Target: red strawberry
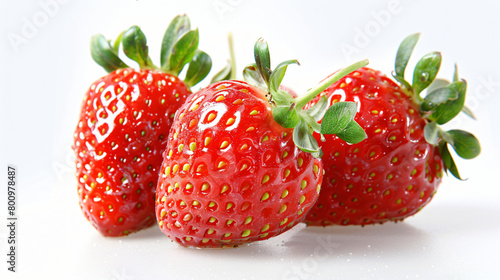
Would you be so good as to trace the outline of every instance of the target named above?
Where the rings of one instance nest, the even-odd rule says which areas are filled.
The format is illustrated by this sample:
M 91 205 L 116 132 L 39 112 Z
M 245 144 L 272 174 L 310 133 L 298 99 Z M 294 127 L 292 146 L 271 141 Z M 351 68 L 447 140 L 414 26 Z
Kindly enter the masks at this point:
M 420 92 L 432 83 L 440 67 L 441 57 L 436 51 L 425 56 L 417 63 L 412 86 L 404 80 L 404 70 L 418 38 L 418 33 L 407 38 L 401 45 L 396 62 L 395 78 L 402 82 L 401 87 L 380 72 L 367 68 L 360 69 L 339 80 L 323 92 L 332 103 L 340 101 L 353 101 L 358 103 L 360 109 L 355 119 L 367 133 L 367 139 L 357 144 L 347 144 L 334 135 L 325 135 L 326 140 L 320 145 L 324 153 L 323 160 L 325 172 L 321 193 L 317 203 L 309 213 L 304 221 L 309 225 L 324 226 L 332 224 L 343 225 L 362 225 L 392 221 L 399 221 L 417 212 L 428 203 L 436 192 L 444 171 L 448 170 L 459 179 L 458 172 L 447 148 L 447 143 L 451 144 L 462 158 L 472 158 L 478 155 L 480 150 L 478 140 L 471 134 L 460 130 L 443 131 L 436 125 L 446 123 L 463 110 L 465 96 L 466 84 L 464 80 L 459 81 L 456 74 L 452 84 L 437 80 L 443 87 L 432 85 L 424 99 L 420 98 Z M 316 103 L 315 99 L 306 108 Z M 314 135 L 318 140 L 321 135 Z
M 161 230 L 172 239 L 185 246 L 210 247 L 232 246 L 273 237 L 287 230 L 302 220 L 307 212 L 316 201 L 323 174 L 321 162 L 294 144 L 298 137 L 315 139 L 311 136 L 297 135 L 310 128 L 286 128 L 276 122 L 276 107 L 270 105 L 267 93 L 260 88 L 240 81 L 229 80 L 213 84 L 190 96 L 177 113 L 169 135 L 169 142 L 166 149 L 157 188 L 156 213 Z M 306 98 L 296 100 L 278 88 L 287 66 L 295 61 L 282 64 L 271 73 L 270 64 L 267 46 L 263 41 L 257 41 L 256 48 L 257 64 L 247 68 L 246 74 L 258 79 L 262 74 L 265 81 L 274 81 L 267 84 L 276 104 L 283 98 L 305 104 L 329 85 L 333 80 L 317 89 Z M 348 70 L 354 70 L 367 63 Z
M 125 53 L 131 58 L 137 61 L 141 67 L 146 69 L 137 70 L 127 67 L 117 56 L 117 45 L 113 49 L 105 38 L 99 35 L 92 39 L 92 57 L 108 71 L 118 69 L 94 82 L 84 97 L 79 123 L 75 131 L 73 148 L 77 157 L 76 161 L 79 199 L 81 208 L 85 216 L 100 233 L 106 236 L 119 236 L 128 234 L 152 225 L 155 221 L 154 211 L 155 191 L 163 152 L 168 140 L 168 134 L 176 111 L 191 93 L 189 87 L 205 77 L 197 70 L 210 64 L 210 58 L 199 50 L 193 59 L 197 47 L 198 35 L 197 31 L 189 31 L 189 20 L 184 15 L 174 19 L 165 36 L 164 41 L 180 35 L 180 39 L 171 41 L 171 49 L 185 50 L 189 53 L 183 57 L 167 56 L 164 61 L 185 60 L 174 67 L 165 67 L 161 70 L 156 70 L 148 57 L 145 35 L 136 27 L 129 28 L 120 38 Z M 186 84 L 177 77 L 184 64 L 191 61 L 186 80 Z M 199 77 L 193 77 L 192 71 Z M 187 42 L 191 42 L 190 46 L 186 47 Z

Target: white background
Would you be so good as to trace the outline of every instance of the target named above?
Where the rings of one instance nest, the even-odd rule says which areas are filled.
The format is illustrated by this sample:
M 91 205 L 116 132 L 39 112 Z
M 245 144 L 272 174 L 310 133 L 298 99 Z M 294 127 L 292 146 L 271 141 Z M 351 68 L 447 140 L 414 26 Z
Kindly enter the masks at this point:
M 118 0 L 112 1 L 40 0 L 10 1 L 2 0 L 0 10 L 0 132 L 0 252 L 0 273 L 2 279 L 126 279 L 310 279 L 500 279 L 500 208 L 499 157 L 500 51 L 500 4 L 496 1 L 248 1 L 238 0 L 172 1 Z M 132 25 L 139 25 L 147 35 L 152 59 L 158 63 L 162 34 L 171 19 L 180 13 L 188 13 L 193 27 L 200 28 L 200 48 L 211 54 L 216 71 L 224 66 L 228 57 L 227 33 L 233 31 L 239 72 L 253 59 L 253 44 L 260 36 L 268 39 L 274 64 L 282 60 L 296 58 L 301 62 L 301 67 L 291 66 L 283 83 L 302 93 L 336 69 L 363 58 L 370 58 L 371 67 L 390 74 L 398 44 L 406 36 L 417 31 L 423 33 L 409 67 L 413 67 L 418 57 L 430 51 L 439 50 L 444 55 L 440 77 L 451 78 L 454 64 L 458 64 L 461 77 L 469 83 L 467 104 L 477 113 L 477 122 L 462 116 L 449 125 L 472 131 L 481 141 L 483 152 L 476 160 L 457 160 L 463 176 L 469 179 L 463 183 L 450 177 L 446 178 L 434 200 L 422 212 L 402 223 L 361 227 L 306 228 L 301 225 L 274 239 L 230 250 L 207 250 L 185 249 L 169 241 L 156 227 L 122 238 L 102 238 L 84 218 L 78 207 L 72 154 L 70 147 L 82 96 L 90 84 L 105 73 L 90 57 L 89 40 L 96 32 L 112 38 Z M 10 163 L 18 168 L 18 255 L 17 274 L 7 272 L 6 167 Z

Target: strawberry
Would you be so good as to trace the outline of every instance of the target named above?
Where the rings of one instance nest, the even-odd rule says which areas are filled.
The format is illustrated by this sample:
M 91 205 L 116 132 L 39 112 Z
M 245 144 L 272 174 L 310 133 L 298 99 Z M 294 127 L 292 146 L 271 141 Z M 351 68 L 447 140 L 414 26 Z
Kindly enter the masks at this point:
M 460 130 L 444 131 L 438 126 L 447 122 L 463 111 L 471 115 L 470 111 L 464 105 L 466 86 L 465 80 L 459 80 L 457 73 L 452 83 L 435 78 L 440 67 L 441 55 L 437 52 L 428 53 L 416 65 L 411 86 L 404 78 L 404 70 L 419 36 L 415 33 L 404 40 L 398 52 L 394 77 L 400 84 L 394 82 L 378 71 L 363 67 L 341 79 L 324 91 L 331 104 L 340 101 L 353 101 L 359 104 L 360 109 L 355 119 L 367 133 L 367 139 L 357 144 L 347 144 L 334 135 L 325 135 L 321 147 L 324 153 L 323 161 L 325 172 L 321 193 L 317 203 L 308 214 L 304 222 L 312 226 L 341 225 L 362 225 L 402 220 L 416 213 L 431 201 L 442 179 L 443 171 L 450 173 L 460 179 L 458 171 L 448 149 L 448 145 L 452 146 L 459 156 L 468 159 L 476 157 L 480 151 L 479 141 L 471 134 Z M 427 94 L 424 99 L 419 94 L 427 88 Z M 306 108 L 314 105 L 317 100 L 313 100 Z M 321 135 L 315 134 L 316 139 L 320 139 Z
M 256 63 L 246 68 L 245 75 L 259 87 L 237 80 L 228 80 L 215 83 L 190 96 L 177 112 L 170 132 L 158 183 L 156 201 L 156 213 L 160 228 L 164 234 L 184 246 L 209 247 L 235 246 L 258 240 L 264 240 L 283 233 L 301 221 L 316 201 L 323 174 L 321 161 L 313 156 L 318 153 L 310 142 L 315 140 L 310 132 L 311 127 L 304 122 L 306 118 L 312 118 L 309 111 L 298 110 L 333 82 L 347 73 L 367 64 L 362 62 L 348 68 L 311 91 L 302 98 L 296 99 L 278 88 L 288 65 L 297 61 L 289 61 L 281 64 L 271 73 L 267 44 L 260 39 L 255 45 Z M 294 120 L 277 123 L 284 119 L 284 113 Z M 287 104 L 288 111 L 278 111 Z
M 157 69 L 150 60 L 145 36 L 139 28 L 134 26 L 124 32 L 113 46 L 101 35 L 94 36 L 92 40 L 92 55 L 95 61 L 111 73 L 95 81 L 85 95 L 79 121 L 75 131 L 73 148 L 76 154 L 76 173 L 80 206 L 85 216 L 100 233 L 106 236 L 120 236 L 132 233 L 155 223 L 154 201 L 159 169 L 162 161 L 162 154 L 168 140 L 168 134 L 176 111 L 191 93 L 190 87 L 204 78 L 210 69 L 211 61 L 207 54 L 197 50 L 198 40 L 198 30 L 189 31 L 189 19 L 185 16 L 178 16 L 171 23 L 165 34 L 162 52 L 162 69 Z M 141 69 L 137 70 L 129 67 L 118 57 L 117 52 L 120 43 L 128 57 L 138 62 Z M 184 83 L 177 76 L 187 62 L 191 62 Z

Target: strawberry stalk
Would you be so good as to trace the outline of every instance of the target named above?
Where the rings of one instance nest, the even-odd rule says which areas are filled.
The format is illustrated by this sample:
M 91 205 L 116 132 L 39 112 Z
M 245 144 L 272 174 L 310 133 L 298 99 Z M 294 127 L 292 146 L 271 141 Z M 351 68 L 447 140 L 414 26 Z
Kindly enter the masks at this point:
M 162 41 L 161 56 L 161 67 L 156 66 L 152 61 L 149 55 L 149 51 L 146 36 L 138 26 L 133 26 L 121 33 L 114 42 L 107 40 L 104 36 L 99 34 L 92 37 L 91 42 L 91 54 L 94 61 L 103 67 L 108 73 L 119 69 L 130 68 L 119 56 L 119 49 L 121 45 L 126 56 L 137 63 L 140 69 L 160 70 L 171 75 L 178 76 L 187 64 L 189 64 L 185 78 L 185 82 L 188 87 L 194 86 L 206 77 L 210 71 L 212 66 L 211 58 L 204 52 L 198 49 L 199 37 L 198 29 L 190 30 L 190 23 L 189 18 L 185 15 L 179 15 L 172 20 L 165 33 Z
M 294 128 L 293 137 L 295 145 L 305 152 L 309 152 L 316 157 L 321 157 L 322 153 L 317 142 L 313 136 L 313 131 L 322 134 L 335 134 L 340 138 L 350 143 L 357 143 L 366 138 L 365 132 L 354 120 L 357 109 L 356 102 L 339 102 L 328 108 L 328 101 L 326 97 L 322 97 L 311 109 L 303 110 L 304 106 L 331 85 L 348 74 L 368 64 L 368 60 L 363 60 L 342 69 L 296 99 L 285 91 L 279 88 L 289 65 L 295 64 L 300 65 L 297 60 L 290 60 L 280 63 L 275 69 L 271 71 L 271 60 L 268 45 L 263 39 L 258 39 L 254 47 L 255 62 L 246 67 L 243 74 L 247 82 L 261 88 L 267 92 L 267 97 L 271 105 L 274 121 L 286 128 Z M 323 119 L 322 123 L 318 124 L 319 119 Z
M 413 72 L 413 79 L 411 84 L 405 80 L 405 70 L 414 48 L 419 38 L 420 34 L 416 33 L 405 38 L 401 44 L 397 52 L 395 66 L 395 70 L 392 75 L 412 98 L 414 103 L 420 107 L 420 112 L 423 117 L 427 119 L 427 123 L 424 129 L 424 134 L 426 141 L 430 144 L 438 147 L 442 157 L 446 172 L 450 172 L 456 178 L 462 180 L 457 167 L 449 150 L 448 145 L 452 146 L 458 156 L 465 159 L 471 159 L 477 157 L 481 150 L 479 142 L 475 136 L 468 132 L 460 130 L 451 130 L 445 131 L 439 126 L 449 122 L 462 112 L 474 119 L 475 118 L 471 110 L 464 105 L 465 101 L 467 86 L 466 80 L 459 78 L 457 66 L 455 64 L 455 72 L 451 82 L 443 79 L 435 79 L 438 73 L 441 65 L 442 58 L 440 52 L 431 52 L 423 56 L 417 63 Z M 425 89 L 426 91 L 425 97 L 420 96 Z
M 228 42 L 230 54 L 230 58 L 227 65 L 220 71 L 214 75 L 214 76 L 211 81 L 212 84 L 221 81 L 228 80 L 232 80 L 236 79 L 236 70 L 235 57 L 233 40 L 232 33 L 228 33 Z

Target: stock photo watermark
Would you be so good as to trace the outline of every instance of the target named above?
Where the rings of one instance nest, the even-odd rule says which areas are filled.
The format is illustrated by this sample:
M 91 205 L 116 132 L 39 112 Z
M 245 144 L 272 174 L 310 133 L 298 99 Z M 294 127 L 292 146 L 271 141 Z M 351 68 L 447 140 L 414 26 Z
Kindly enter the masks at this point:
M 335 252 L 336 249 L 340 247 L 340 243 L 336 242 L 332 236 L 329 235 L 325 237 L 317 237 L 316 240 L 317 245 L 314 249 L 313 253 L 309 256 L 305 257 L 299 264 L 291 266 L 289 270 L 283 275 L 282 280 L 300 280 L 311 279 L 313 273 L 319 269 L 320 263 L 331 257 Z
M 225 19 L 225 15 L 229 12 L 230 12 L 234 11 L 236 7 L 240 5 L 243 1 L 244 0 L 214 0 L 212 3 L 214 9 L 217 15 L 221 21 Z
M 50 19 L 55 17 L 59 13 L 61 6 L 69 2 L 69 0 L 39 0 L 38 3 L 39 9 L 30 16 L 29 17 L 25 16 L 21 17 L 22 23 L 19 29 L 15 32 L 9 32 L 7 35 L 9 41 L 12 47 L 16 53 L 19 53 L 22 46 L 28 44 L 30 40 L 34 38 L 38 34 L 39 30 L 44 28 L 49 23 Z
M 371 11 L 370 14 L 371 20 L 365 23 L 362 28 L 356 27 L 354 31 L 354 36 L 351 42 L 343 42 L 340 44 L 340 48 L 343 54 L 348 60 L 352 60 L 354 55 L 360 54 L 364 48 L 365 48 L 371 43 L 372 39 L 376 37 L 381 33 L 382 29 L 390 25 L 394 15 L 400 14 L 403 10 L 403 8 L 399 0 L 389 0 L 385 8 L 378 11 Z

